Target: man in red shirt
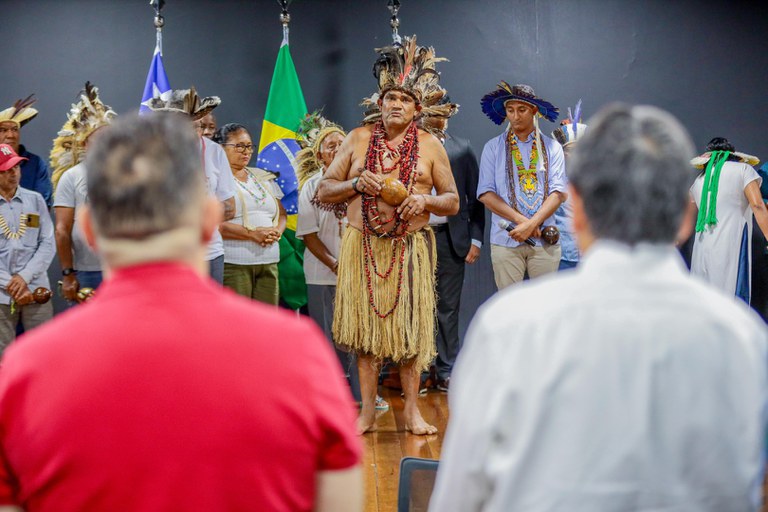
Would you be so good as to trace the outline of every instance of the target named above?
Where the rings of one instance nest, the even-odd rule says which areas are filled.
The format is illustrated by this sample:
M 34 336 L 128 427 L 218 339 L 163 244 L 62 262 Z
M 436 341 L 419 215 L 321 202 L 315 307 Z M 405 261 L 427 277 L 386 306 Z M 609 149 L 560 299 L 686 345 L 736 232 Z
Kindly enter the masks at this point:
M 0 380 L 0 505 L 15 505 L 31 511 L 193 510 L 246 511 L 362 511 L 361 447 L 355 432 L 354 405 L 337 361 L 321 332 L 312 323 L 237 296 L 215 285 L 206 277 L 205 247 L 222 216 L 220 203 L 206 195 L 195 135 L 188 122 L 166 115 L 125 118 L 107 130 L 88 154 L 89 209 L 82 218 L 84 233 L 104 261 L 106 280 L 93 301 L 64 314 L 19 340 L 3 357 Z

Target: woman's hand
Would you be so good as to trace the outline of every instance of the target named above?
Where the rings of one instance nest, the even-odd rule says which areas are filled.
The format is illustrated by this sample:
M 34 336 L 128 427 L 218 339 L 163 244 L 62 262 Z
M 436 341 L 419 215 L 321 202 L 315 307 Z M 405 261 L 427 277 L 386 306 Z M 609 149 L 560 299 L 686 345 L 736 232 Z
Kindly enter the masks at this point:
M 260 227 L 249 230 L 253 240 L 262 247 L 266 247 L 280 240 L 281 235 L 278 229 L 270 227 Z

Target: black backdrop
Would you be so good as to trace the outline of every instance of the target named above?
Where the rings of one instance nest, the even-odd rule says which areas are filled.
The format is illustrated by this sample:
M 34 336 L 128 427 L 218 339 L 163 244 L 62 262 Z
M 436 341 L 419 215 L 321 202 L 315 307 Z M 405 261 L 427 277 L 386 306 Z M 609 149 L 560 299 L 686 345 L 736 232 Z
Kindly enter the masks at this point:
M 739 149 L 768 159 L 766 81 L 768 77 L 768 10 L 766 2 L 559 0 L 401 0 L 401 34 L 418 34 L 420 42 L 435 46 L 439 55 L 451 59 L 441 67 L 443 82 L 462 109 L 450 124 L 452 133 L 470 139 L 479 156 L 485 141 L 501 131 L 481 114 L 478 100 L 501 79 L 532 84 L 539 95 L 564 109 L 582 98 L 587 116 L 609 101 L 655 104 L 672 112 L 687 126 L 699 148 L 715 135 L 728 136 Z M 147 0 L 0 0 L 0 31 L 3 41 L 0 105 L 5 106 L 20 97 L 36 92 L 40 115 L 22 131 L 22 141 L 34 152 L 47 156 L 52 138 L 65 120 L 65 114 L 87 79 L 100 86 L 103 99 L 121 114 L 138 107 L 155 42 L 152 11 Z M 165 9 L 164 60 L 172 87 L 195 85 L 202 95 L 219 95 L 223 101 L 216 113 L 220 123 L 236 121 L 249 126 L 257 140 L 281 33 L 276 0 L 168 0 Z M 360 99 L 371 93 L 375 85 L 370 72 L 374 49 L 391 41 L 386 0 L 296 0 L 291 3 L 291 49 L 309 109 L 325 106 L 327 116 L 351 128 L 361 118 Z M 481 262 L 469 270 L 465 285 L 461 321 L 463 329 L 479 304 L 494 291 L 487 246 Z M 541 128 L 548 132 L 554 127 L 544 121 Z

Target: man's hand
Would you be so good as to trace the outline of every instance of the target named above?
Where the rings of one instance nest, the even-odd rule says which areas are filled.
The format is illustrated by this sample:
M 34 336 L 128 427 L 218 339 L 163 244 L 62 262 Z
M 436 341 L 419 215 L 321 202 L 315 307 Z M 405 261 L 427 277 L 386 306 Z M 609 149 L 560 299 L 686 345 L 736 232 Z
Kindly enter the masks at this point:
M 62 294 L 65 299 L 72 301 L 77 301 L 77 292 L 79 288 L 79 283 L 77 279 L 76 274 L 71 274 L 62 277 Z
M 18 306 L 23 306 L 34 303 L 34 297 L 31 291 L 27 287 L 26 290 L 19 295 L 18 297 L 14 297 L 14 300 Z
M 277 229 L 271 228 L 261 227 L 250 230 L 250 232 L 254 241 L 263 247 L 271 245 L 279 240 L 281 236 Z
M 22 295 L 24 291 L 28 289 L 26 281 L 18 274 L 14 274 L 9 281 L 6 290 L 11 297 L 18 303 L 18 298 Z
M 422 193 L 417 195 L 409 195 L 401 204 L 398 208 L 397 211 L 402 219 L 407 221 L 423 213 L 426 209 L 426 197 Z
M 541 235 L 540 229 L 530 220 L 517 224 L 513 230 L 509 232 L 509 236 L 518 242 L 523 243 L 527 239 L 531 237 L 540 237 Z
M 476 262 L 480 255 L 480 248 L 471 243 L 469 251 L 464 261 L 468 264 L 472 264 Z
M 368 170 L 364 170 L 359 177 L 356 188 L 358 192 L 373 196 L 377 196 L 380 195 L 382 178 L 378 175 L 373 173 Z

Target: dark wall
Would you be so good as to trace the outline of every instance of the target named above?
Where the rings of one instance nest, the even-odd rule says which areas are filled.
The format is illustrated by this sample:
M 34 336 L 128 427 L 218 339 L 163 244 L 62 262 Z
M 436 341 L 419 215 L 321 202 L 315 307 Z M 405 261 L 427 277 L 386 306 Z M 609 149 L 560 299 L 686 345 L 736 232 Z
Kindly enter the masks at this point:
M 582 98 L 587 116 L 608 101 L 655 104 L 672 112 L 687 126 L 699 148 L 715 135 L 728 136 L 740 150 L 768 159 L 768 142 L 763 126 L 768 117 L 765 95 L 768 64 L 766 2 L 662 1 L 402 0 L 401 34 L 418 34 L 420 42 L 432 45 L 451 62 L 442 64 L 443 83 L 463 109 L 451 123 L 452 133 L 470 139 L 479 157 L 484 142 L 501 131 L 481 114 L 478 100 L 501 79 L 532 84 L 540 95 L 564 109 Z M 47 154 L 52 139 L 86 79 L 100 86 L 104 100 L 121 114 L 138 107 L 155 41 L 152 10 L 146 0 L 1 0 L 0 21 L 5 45 L 0 106 L 35 91 L 41 115 L 23 130 L 23 141 L 35 152 Z M 277 1 L 169 0 L 165 9 L 164 58 L 171 85 L 180 88 L 194 84 L 202 95 L 218 95 L 224 101 L 216 112 L 220 122 L 240 121 L 258 133 L 281 34 Z M 291 48 L 309 109 L 325 106 L 326 115 L 350 128 L 361 118 L 360 99 L 371 93 L 375 85 L 370 73 L 374 48 L 390 42 L 386 0 L 294 0 L 291 5 Z M 486 248 L 483 261 L 469 271 L 464 297 L 463 324 L 494 288 Z M 554 126 L 544 121 L 541 128 L 548 133 Z

